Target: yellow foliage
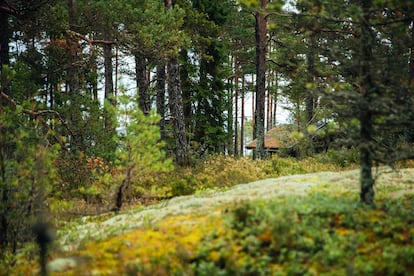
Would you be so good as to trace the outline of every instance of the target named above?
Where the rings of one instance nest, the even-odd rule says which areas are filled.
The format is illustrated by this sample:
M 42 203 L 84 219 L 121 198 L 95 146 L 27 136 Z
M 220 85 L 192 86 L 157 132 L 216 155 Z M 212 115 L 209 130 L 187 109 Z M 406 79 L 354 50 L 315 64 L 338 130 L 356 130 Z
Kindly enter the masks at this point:
M 70 253 L 71 256 L 76 256 L 77 259 L 81 260 L 76 268 L 59 273 L 55 272 L 50 275 L 89 275 L 95 273 L 102 275 L 124 275 L 128 274 L 141 275 L 143 271 L 145 275 L 163 275 L 180 274 L 189 269 L 188 267 L 183 267 L 187 261 L 193 258 L 204 234 L 213 230 L 224 229 L 223 222 L 221 218 L 217 216 L 197 216 L 197 214 L 190 215 L 172 216 L 151 227 L 138 229 L 101 241 L 92 241 L 79 250 Z M 36 263 L 31 263 L 30 265 L 18 267 L 18 272 L 25 275 L 33 274 L 38 269 Z M 52 256 L 55 258 L 63 256 Z

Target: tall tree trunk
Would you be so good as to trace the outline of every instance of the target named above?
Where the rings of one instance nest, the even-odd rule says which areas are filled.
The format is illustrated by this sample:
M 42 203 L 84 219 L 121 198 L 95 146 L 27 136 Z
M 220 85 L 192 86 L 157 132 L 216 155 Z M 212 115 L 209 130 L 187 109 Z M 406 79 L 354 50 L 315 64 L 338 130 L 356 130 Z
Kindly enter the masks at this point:
M 11 148 L 5 139 L 9 130 L 0 125 L 0 176 L 1 180 L 0 193 L 0 205 L 2 206 L 0 209 L 0 258 L 4 258 L 3 252 L 6 252 L 6 248 L 8 243 L 9 222 L 8 218 L 9 207 L 9 196 L 10 190 L 7 184 L 6 173 L 6 162 L 11 158 L 12 154 Z M 9 65 L 9 42 L 10 38 L 9 23 L 9 15 L 5 13 L 0 13 L 0 76 L 4 65 Z M 3 111 L 3 100 L 0 99 L 0 115 Z M 6 87 L 2 92 L 9 94 L 10 92 Z
M 68 76 L 67 75 L 68 93 L 79 93 L 79 87 L 78 64 L 78 51 L 79 53 L 78 43 L 69 37 L 67 41 L 69 50 L 70 62 L 69 68 L 67 72 Z M 76 8 L 76 0 L 68 0 L 69 18 L 69 29 L 75 31 L 77 30 L 76 21 L 76 16 L 75 12 Z
M 315 49 L 316 45 L 315 40 L 315 32 L 311 32 L 309 39 L 308 46 L 306 58 L 307 64 L 307 84 L 311 84 L 309 89 L 305 88 L 306 93 L 305 97 L 306 119 L 305 125 L 306 127 L 312 124 L 314 119 L 314 107 L 315 97 L 314 93 L 315 77 L 316 73 L 315 72 Z M 314 151 L 314 147 L 313 142 L 312 135 L 308 133 L 307 128 L 305 130 L 307 141 L 307 149 L 305 154 L 312 154 Z
M 256 15 L 255 38 L 256 36 L 256 73 L 257 77 L 256 84 L 256 101 L 255 124 L 255 138 L 257 142 L 255 151 L 254 158 L 260 159 L 264 159 L 266 156 L 264 140 L 265 101 L 266 91 L 266 40 L 267 26 L 266 18 L 264 12 L 267 4 L 267 0 L 261 0 L 260 8 L 257 12 Z
M 361 89 L 360 112 L 360 164 L 361 168 L 360 177 L 360 183 L 361 187 L 360 194 L 360 198 L 362 202 L 370 205 L 374 204 L 374 180 L 372 174 L 372 166 L 373 164 L 371 146 L 373 139 L 372 135 L 373 131 L 372 125 L 373 121 L 372 114 L 370 108 L 376 88 L 372 79 L 371 66 L 373 58 L 372 49 L 375 39 L 370 23 L 370 9 L 372 4 L 371 0 L 360 1 L 363 14 L 361 25 L 360 48 L 361 46 L 361 64 L 360 73 L 361 81 L 360 85 Z
M 253 131 L 252 136 L 254 140 L 255 136 L 255 92 L 252 91 L 252 112 L 251 116 L 252 120 Z M 252 75 L 252 83 L 255 83 L 255 75 Z
M 93 76 L 93 78 L 91 81 L 91 88 L 92 96 L 94 101 L 98 101 L 98 70 L 97 59 L 95 54 L 94 53 L 92 58 L 91 56 L 91 68 Z
M 112 44 L 103 44 L 104 56 L 104 70 L 105 82 L 104 95 L 105 99 L 108 99 L 114 96 L 114 92 L 113 73 L 113 66 L 112 61 L 113 57 L 112 50 Z M 105 33 L 104 38 L 106 40 L 111 40 L 109 34 Z
M 228 95 L 229 102 L 228 109 L 228 120 L 227 131 L 229 136 L 228 143 L 228 154 L 230 155 L 234 155 L 234 118 L 233 113 L 234 115 L 233 109 L 234 105 L 233 90 L 233 78 L 229 78 L 228 81 L 227 79 L 228 83 L 229 90 Z M 233 64 L 232 62 L 231 60 L 231 64 Z
M 240 138 L 240 155 L 243 156 L 244 156 L 244 132 L 245 114 L 245 76 L 243 71 L 242 73 L 242 82 L 241 101 L 241 119 Z
M 187 66 L 191 66 L 189 61 L 188 54 L 187 50 L 180 50 L 180 57 L 184 63 L 184 65 L 180 67 L 180 76 L 182 93 L 183 103 L 183 109 L 185 121 L 186 129 L 188 133 L 193 133 L 194 129 L 194 125 L 192 123 L 192 89 L 190 80 L 189 73 Z
M 146 59 L 141 55 L 136 54 L 135 57 L 136 82 L 137 83 L 138 93 L 138 99 L 139 107 L 141 110 L 146 116 L 149 115 L 150 109 L 150 99 L 148 91 L 148 85 L 146 67 Z
M 275 88 L 273 98 L 274 99 L 273 106 L 272 126 L 275 126 L 277 122 L 277 117 L 276 115 L 277 111 L 278 99 L 278 78 L 276 70 L 274 70 L 273 73 L 273 85 Z
M 181 166 L 185 166 L 189 165 L 189 160 L 187 140 L 185 130 L 185 125 L 183 111 L 183 104 L 182 100 L 180 80 L 179 75 L 179 66 L 177 57 L 170 57 L 170 58 L 167 64 L 168 72 L 168 79 L 169 105 L 174 124 L 174 136 L 176 144 L 175 152 L 177 164 Z
M 414 19 L 412 18 L 409 23 L 408 25 L 408 29 L 410 33 L 410 39 L 409 58 L 408 79 L 408 89 L 406 92 L 411 94 L 412 96 L 414 92 L 413 90 L 414 86 Z M 414 142 L 414 130 L 410 128 L 407 128 L 405 132 L 405 137 L 406 135 L 407 142 L 412 143 Z M 410 101 L 408 101 L 404 104 L 406 104 L 410 105 Z M 414 107 L 410 106 L 408 107 L 410 108 L 414 108 Z
M 156 82 L 156 94 L 157 92 L 156 101 L 157 111 L 161 118 L 159 123 L 161 135 L 161 140 L 165 141 L 166 137 L 165 128 L 165 118 L 166 114 L 165 110 L 166 104 L 165 94 L 166 74 L 165 62 L 160 60 L 157 66 L 157 70 L 156 75 L 157 75 Z
M 0 73 L 4 65 L 8 65 L 9 63 L 9 44 L 11 33 L 10 34 L 9 23 L 9 15 L 3 12 L 0 12 L 0 27 L 1 25 L 0 32 Z
M 174 124 L 174 136 L 176 144 L 175 155 L 176 153 L 176 161 L 178 165 L 185 166 L 189 165 L 190 161 L 189 159 L 187 139 L 185 129 L 186 131 L 184 114 L 180 79 L 178 59 L 177 56 L 171 56 L 167 63 L 168 81 L 169 103 L 171 114 L 173 118 Z M 166 8 L 171 9 L 173 8 L 172 0 L 164 0 Z
M 414 86 L 414 20 L 412 20 L 410 25 L 411 31 L 411 41 L 410 50 L 409 69 L 409 82 L 410 88 L 413 84 Z
M 234 112 L 235 112 L 234 121 L 234 156 L 238 156 L 239 155 L 238 148 L 239 143 L 238 142 L 239 139 L 238 134 L 238 113 L 239 105 L 238 107 L 239 89 L 239 83 L 238 66 L 237 55 L 234 59 L 235 73 L 235 88 L 234 103 L 235 107 Z
M 313 84 L 315 84 L 315 50 L 316 45 L 315 40 L 315 34 L 316 33 L 312 32 L 309 38 L 309 42 L 306 59 L 307 57 L 307 82 Z M 314 117 L 314 92 L 312 88 L 311 89 L 307 89 L 305 98 L 306 112 L 306 123 L 307 125 L 311 124 Z

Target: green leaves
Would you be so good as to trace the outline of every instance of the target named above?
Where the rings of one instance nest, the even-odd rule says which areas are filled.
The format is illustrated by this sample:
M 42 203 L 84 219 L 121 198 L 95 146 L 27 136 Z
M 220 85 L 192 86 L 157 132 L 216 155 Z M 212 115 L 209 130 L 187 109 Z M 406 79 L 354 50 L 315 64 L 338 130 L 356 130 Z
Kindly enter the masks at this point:
M 223 214 L 226 222 L 225 229 L 220 229 L 220 235 L 212 233 L 206 236 L 197 256 L 195 265 L 199 272 L 207 269 L 224 274 L 275 274 L 283 272 L 290 274 L 323 274 L 335 271 L 340 274 L 344 274 L 351 269 L 355 274 L 377 274 L 385 271 L 389 274 L 403 274 L 409 271 L 413 253 L 410 237 L 413 220 L 406 220 L 405 214 L 413 211 L 414 205 L 410 204 L 408 198 L 400 199 L 405 202 L 406 206 L 387 200 L 381 203 L 390 204 L 402 212 L 399 214 L 381 209 L 368 209 L 356 203 L 355 200 L 344 195 L 337 197 L 323 193 L 317 193 L 303 198 L 290 198 L 242 203 Z M 227 249 L 226 254 L 221 253 L 223 249 Z
M 126 95 L 122 95 L 119 99 L 118 117 L 120 121 L 120 128 L 121 136 L 118 142 L 119 144 L 116 154 L 121 170 L 132 169 L 138 173 L 143 175 L 155 172 L 164 172 L 172 169 L 172 161 L 166 158 L 163 150 L 164 144 L 160 140 L 160 135 L 159 128 L 157 124 L 159 120 L 159 116 L 153 109 L 146 117 L 138 107 L 136 102 Z

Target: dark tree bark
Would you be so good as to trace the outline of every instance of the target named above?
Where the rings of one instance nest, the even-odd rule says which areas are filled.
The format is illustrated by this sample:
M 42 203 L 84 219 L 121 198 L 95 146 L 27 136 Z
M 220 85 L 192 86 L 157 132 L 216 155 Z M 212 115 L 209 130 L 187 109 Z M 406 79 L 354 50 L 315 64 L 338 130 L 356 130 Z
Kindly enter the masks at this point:
M 316 33 L 312 32 L 309 38 L 309 41 L 307 53 L 307 82 L 310 83 L 314 84 L 315 82 L 315 49 L 316 45 L 315 38 L 315 34 Z M 313 89 L 307 89 L 306 94 L 305 100 L 306 110 L 306 122 L 308 125 L 311 124 L 314 118 L 314 106 L 315 98 Z
M 414 20 L 413 18 L 410 22 L 409 28 L 411 28 L 411 41 L 410 50 L 409 67 L 409 85 L 411 89 L 414 84 Z
M 157 75 L 156 88 L 156 94 L 157 92 L 156 101 L 157 111 L 161 118 L 159 123 L 161 135 L 161 140 L 165 140 L 166 138 L 165 127 L 165 119 L 166 111 L 165 113 L 166 104 L 165 93 L 166 77 L 165 62 L 161 60 L 157 66 L 157 70 L 156 75 Z
M 137 55 L 136 53 L 135 58 L 136 82 L 137 83 L 138 93 L 138 99 L 139 107 L 141 110 L 146 116 L 149 115 L 150 109 L 150 99 L 148 91 L 148 85 L 146 67 L 146 59 L 141 55 Z
M 113 72 L 113 66 L 112 61 L 113 57 L 112 50 L 112 45 L 110 44 L 103 44 L 104 56 L 104 66 L 105 86 L 104 95 L 105 99 L 108 99 L 114 96 L 114 91 Z M 104 39 L 109 41 L 111 39 L 108 34 L 105 34 L 105 35 Z
M 177 164 L 181 166 L 185 166 L 189 165 L 189 161 L 187 139 L 185 131 L 185 125 L 183 111 L 183 105 L 180 85 L 179 70 L 178 60 L 177 57 L 171 57 L 168 62 L 167 69 L 168 67 L 168 79 L 169 105 L 174 125 L 174 135 L 176 146 L 175 150 L 176 160 Z
M 9 64 L 9 42 L 11 34 L 9 28 L 9 15 L 5 13 L 0 11 L 0 27 L 1 25 L 0 32 L 0 73 L 4 65 L 5 65 Z
M 185 120 L 184 116 L 182 95 L 180 79 L 179 67 L 178 60 L 177 56 L 170 56 L 167 63 L 168 83 L 169 101 L 169 105 L 174 125 L 174 135 L 176 147 L 175 150 L 176 159 L 176 163 L 181 166 L 188 166 L 190 162 L 189 157 L 188 150 L 188 146 L 186 134 Z M 165 5 L 167 9 L 172 9 L 173 5 L 172 0 L 165 0 Z
M 234 96 L 233 89 L 233 78 L 229 78 L 227 84 L 229 88 L 228 97 L 228 103 L 229 101 L 228 108 L 228 118 L 227 129 L 229 140 L 228 138 L 228 143 L 227 147 L 229 156 L 230 155 L 234 155 L 234 140 L 235 142 L 234 135 L 234 114 L 233 109 L 234 105 L 234 101 L 233 94 Z M 231 63 L 232 65 L 232 60 Z
M 360 198 L 362 202 L 370 205 L 374 204 L 374 180 L 372 174 L 373 159 L 371 145 L 373 141 L 373 127 L 373 115 L 371 110 L 371 106 L 376 89 L 375 84 L 372 78 L 372 70 L 371 65 L 373 58 L 372 48 L 375 40 L 374 34 L 371 28 L 370 21 L 370 9 L 372 4 L 371 0 L 367 0 L 365 1 L 361 1 L 361 5 L 363 16 L 361 19 L 361 34 L 360 38 L 361 64 L 360 73 L 361 81 L 360 85 L 361 89 L 360 110 L 360 163 L 361 168 L 360 177 Z
M 78 64 L 78 54 L 79 50 L 78 43 L 71 38 L 67 39 L 69 53 L 70 57 L 70 63 L 69 68 L 67 71 L 67 75 L 68 93 L 79 93 L 79 87 Z M 75 13 L 76 7 L 76 0 L 68 0 L 69 20 L 69 29 L 72 31 L 76 31 L 76 17 Z
M 92 85 L 92 92 L 93 98 L 96 102 L 98 99 L 98 68 L 97 61 L 95 60 L 92 62 L 94 63 L 92 67 L 92 72 L 93 70 L 94 77 Z
M 240 138 L 240 155 L 243 156 L 244 156 L 244 132 L 245 114 L 245 76 L 243 71 L 241 75 L 242 77 L 242 82 L 241 101 L 241 119 Z
M 238 132 L 238 113 L 239 105 L 238 107 L 239 89 L 239 84 L 238 65 L 238 60 L 236 55 L 234 62 L 235 70 L 235 91 L 234 100 L 235 110 L 234 129 L 234 156 L 238 157 L 239 153 L 239 146 L 238 139 L 239 141 Z
M 192 109 L 192 89 L 190 81 L 189 72 L 187 67 L 189 63 L 188 52 L 184 49 L 180 51 L 180 57 L 184 63 L 184 65 L 180 67 L 180 76 L 182 91 L 183 105 L 183 109 L 185 121 L 186 128 L 189 133 L 193 133 L 194 129 L 194 124 L 191 122 L 193 121 L 192 114 L 193 110 Z
M 8 130 L 1 126 L 0 127 L 0 173 L 1 181 L 2 185 L 0 191 L 0 204 L 3 206 L 0 209 L 0 257 L 2 259 L 4 250 L 7 246 L 8 242 L 9 222 L 7 216 L 9 211 L 10 211 L 8 207 L 9 203 L 9 188 L 6 184 L 6 168 L 5 161 L 11 157 L 11 153 L 10 148 L 8 144 L 4 139 Z M 4 65 L 9 65 L 9 42 L 11 34 L 9 28 L 9 14 L 0 10 L 0 76 Z M 3 100 L 0 99 L 0 114 L 3 109 Z M 6 88 L 2 92 L 9 94 L 10 91 Z
M 266 78 L 266 43 L 267 23 L 265 15 L 262 11 L 266 8 L 267 0 L 261 0 L 260 10 L 256 14 L 256 24 L 255 28 L 256 40 L 256 73 L 257 77 L 256 84 L 256 101 L 255 124 L 255 130 L 254 137 L 257 142 L 255 151 L 254 158 L 260 159 L 264 159 L 266 156 L 264 141 L 265 100 Z

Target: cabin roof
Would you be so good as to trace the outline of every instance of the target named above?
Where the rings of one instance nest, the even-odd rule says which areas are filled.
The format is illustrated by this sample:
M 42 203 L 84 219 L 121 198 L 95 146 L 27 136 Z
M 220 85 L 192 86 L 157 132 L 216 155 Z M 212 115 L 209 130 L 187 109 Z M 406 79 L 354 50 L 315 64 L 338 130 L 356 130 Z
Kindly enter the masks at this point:
M 270 151 L 275 150 L 277 150 L 283 148 L 289 148 L 296 144 L 296 141 L 291 137 L 291 133 L 292 131 L 290 126 L 286 125 L 281 125 L 283 126 L 278 126 L 271 129 L 266 133 L 265 134 L 265 146 L 264 144 L 265 149 Z M 255 149 L 257 145 L 257 141 L 256 139 L 246 145 L 247 150 L 248 149 Z

